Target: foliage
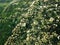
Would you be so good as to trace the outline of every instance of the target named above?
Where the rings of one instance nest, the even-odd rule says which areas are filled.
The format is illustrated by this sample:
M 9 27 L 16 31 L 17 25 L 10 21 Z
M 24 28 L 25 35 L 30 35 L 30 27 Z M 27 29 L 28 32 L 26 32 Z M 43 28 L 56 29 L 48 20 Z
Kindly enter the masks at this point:
M 8 29 L 11 30 L 10 27 L 11 28 L 13 29 L 12 32 L 11 37 L 10 35 L 5 44 L 6 45 L 60 45 L 60 41 L 59 37 L 60 33 L 60 5 L 59 4 L 60 0 L 19 0 L 17 1 L 14 2 L 13 0 L 12 3 L 11 3 L 6 7 L 5 8 L 2 13 L 3 14 L 5 14 L 0 17 L 6 17 L 3 19 L 6 19 L 2 21 L 6 22 L 4 24 L 8 25 L 10 28 L 7 27 L 8 28 L 7 31 Z M 13 25 L 13 28 L 12 27 Z
M 0 45 L 4 45 L 4 44 L 6 40 L 11 34 L 11 30 L 12 30 L 14 26 L 13 27 L 11 21 L 6 19 L 6 17 L 7 15 L 4 16 L 4 12 L 3 14 L 2 12 L 5 6 L 6 6 L 10 3 L 3 2 L 5 3 L 0 2 Z M 8 26 L 11 25 L 11 27 Z M 3 16 L 2 17 L 2 15 L 3 15 Z
M 9 2 L 13 0 L 0 0 L 0 2 L 4 3 L 5 2 Z

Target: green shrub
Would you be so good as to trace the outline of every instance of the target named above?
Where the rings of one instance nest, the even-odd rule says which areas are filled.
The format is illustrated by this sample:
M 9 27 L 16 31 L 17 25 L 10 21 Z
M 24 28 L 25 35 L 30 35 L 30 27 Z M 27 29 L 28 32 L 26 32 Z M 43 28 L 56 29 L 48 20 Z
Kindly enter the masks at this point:
M 12 34 L 7 40 L 5 44 L 6 45 L 59 45 L 60 44 L 60 40 L 56 37 L 59 37 L 60 33 L 60 8 L 59 3 L 60 1 L 58 0 L 22 0 L 15 2 L 12 4 L 11 4 L 6 8 L 5 9 L 3 12 L 4 13 L 7 15 L 10 15 L 6 17 L 9 19 L 12 19 L 13 24 L 16 25 L 14 29 L 12 30 Z

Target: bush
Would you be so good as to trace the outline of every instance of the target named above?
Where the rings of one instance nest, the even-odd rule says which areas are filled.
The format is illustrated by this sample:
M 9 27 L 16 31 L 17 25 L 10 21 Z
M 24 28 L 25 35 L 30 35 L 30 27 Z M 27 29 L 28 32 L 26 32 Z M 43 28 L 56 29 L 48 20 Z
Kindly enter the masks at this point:
M 16 25 L 14 29 L 12 31 L 13 34 L 8 38 L 5 44 L 6 45 L 59 45 L 60 43 L 59 34 L 60 36 L 60 8 L 59 3 L 60 1 L 58 0 L 53 0 L 55 1 L 51 0 L 34 0 L 36 1 L 32 0 L 22 0 L 15 2 L 12 4 L 10 4 L 7 8 L 6 7 L 3 13 L 7 14 L 5 15 L 10 15 L 6 18 L 11 19 L 12 19 L 14 24 L 15 25 Z

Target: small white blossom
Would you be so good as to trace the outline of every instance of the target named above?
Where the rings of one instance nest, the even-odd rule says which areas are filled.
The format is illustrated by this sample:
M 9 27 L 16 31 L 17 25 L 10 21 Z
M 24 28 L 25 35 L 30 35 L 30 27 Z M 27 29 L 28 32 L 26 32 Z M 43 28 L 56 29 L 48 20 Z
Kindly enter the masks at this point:
M 59 20 L 60 16 L 57 16 Z
M 26 32 L 29 33 L 31 31 L 29 30 Z
M 26 23 L 22 23 L 22 26 L 25 27 L 26 25 Z
M 56 8 L 58 5 L 59 4 L 55 4 Z
M 60 39 L 60 35 L 56 38 Z
M 54 20 L 54 18 L 52 17 L 48 20 L 51 22 L 55 21 Z
M 33 24 L 36 25 L 38 24 L 38 21 L 34 20 Z
M 55 20 L 58 22 L 59 22 L 59 20 Z
M 41 5 L 40 8 L 43 8 Z
M 49 9 L 51 11 L 54 9 Z
M 57 27 L 59 25 L 56 24 L 52 24 Z
M 36 24 L 36 22 L 32 22 L 35 24 Z
M 43 6 L 45 8 L 48 6 Z
M 27 37 L 26 40 L 29 41 L 29 37 Z

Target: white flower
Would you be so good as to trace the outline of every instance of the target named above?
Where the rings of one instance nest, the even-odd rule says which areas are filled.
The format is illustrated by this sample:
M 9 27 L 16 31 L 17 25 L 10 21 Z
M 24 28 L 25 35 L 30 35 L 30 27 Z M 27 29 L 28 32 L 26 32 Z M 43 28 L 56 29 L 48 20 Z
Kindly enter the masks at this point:
M 59 4 L 55 4 L 56 8 L 58 5 Z
M 56 24 L 52 24 L 57 27 L 59 25 Z
M 57 16 L 58 20 L 60 17 L 60 16 Z
M 43 6 L 45 8 L 48 6 Z
M 51 11 L 54 9 L 49 9 Z
M 56 38 L 60 39 L 60 35 Z
M 29 33 L 31 31 L 29 30 L 26 32 Z
M 22 23 L 21 27 L 22 26 L 25 27 L 26 25 L 26 23 Z
M 34 20 L 33 24 L 36 25 L 38 24 L 38 21 Z
M 41 5 L 40 8 L 43 8 Z
M 32 22 L 35 24 L 36 24 L 36 22 Z
M 55 21 L 54 20 L 54 18 L 52 17 L 48 20 L 51 22 Z
M 59 20 L 55 20 L 58 22 L 59 22 Z
M 29 37 L 27 37 L 26 40 L 29 41 Z

